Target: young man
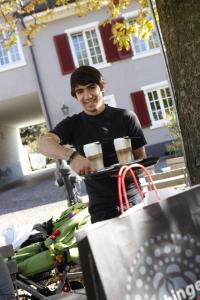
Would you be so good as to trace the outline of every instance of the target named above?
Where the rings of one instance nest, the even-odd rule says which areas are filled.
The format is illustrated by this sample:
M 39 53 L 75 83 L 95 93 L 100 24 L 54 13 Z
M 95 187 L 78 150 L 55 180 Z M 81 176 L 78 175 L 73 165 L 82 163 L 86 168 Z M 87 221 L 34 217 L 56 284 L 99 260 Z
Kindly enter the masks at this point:
M 118 162 L 114 146 L 113 140 L 118 137 L 129 136 L 131 139 L 134 158 L 139 159 L 145 157 L 145 151 L 144 146 L 146 142 L 138 120 L 134 113 L 123 109 L 115 108 L 105 105 L 103 98 L 105 82 L 100 72 L 95 68 L 88 66 L 81 66 L 74 71 L 71 76 L 71 94 L 79 102 L 83 109 L 81 113 L 68 117 L 62 121 L 50 132 L 40 139 L 39 146 L 39 151 L 45 155 L 58 159 L 67 160 L 73 170 L 80 175 L 85 175 L 96 171 L 91 162 L 84 156 L 83 145 L 98 141 L 102 144 L 104 166 L 106 167 Z M 118 202 L 117 177 L 105 176 L 92 177 L 85 179 L 85 182 L 89 198 L 89 210 L 92 223 L 112 218 L 119 215 Z M 127 192 L 130 203 L 134 204 L 137 200 L 137 191 L 134 185 L 126 180 Z M 62 145 L 74 145 L 75 151 Z

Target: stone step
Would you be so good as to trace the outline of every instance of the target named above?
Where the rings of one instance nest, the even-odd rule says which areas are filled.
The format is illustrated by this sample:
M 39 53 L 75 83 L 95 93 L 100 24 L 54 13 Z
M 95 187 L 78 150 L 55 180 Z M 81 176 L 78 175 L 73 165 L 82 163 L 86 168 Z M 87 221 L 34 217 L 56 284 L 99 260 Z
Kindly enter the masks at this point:
M 167 167 L 168 165 L 171 169 L 172 170 L 180 168 L 185 167 L 185 164 L 184 157 L 175 157 L 177 158 L 172 158 L 166 159 L 166 160 Z
M 151 174 L 153 180 L 159 180 L 173 177 L 181 175 L 185 175 L 186 177 L 186 168 L 184 167 L 182 168 L 180 168 L 172 170 L 162 172 L 153 174 Z
M 176 186 L 185 184 L 186 186 L 186 178 L 184 174 L 176 176 L 175 176 L 168 178 L 161 179 L 157 180 L 154 180 L 154 182 L 156 186 L 158 189 L 168 187 Z M 148 182 L 146 181 L 141 182 L 141 184 L 144 189 L 145 187 L 149 189 L 150 191 L 150 187 Z

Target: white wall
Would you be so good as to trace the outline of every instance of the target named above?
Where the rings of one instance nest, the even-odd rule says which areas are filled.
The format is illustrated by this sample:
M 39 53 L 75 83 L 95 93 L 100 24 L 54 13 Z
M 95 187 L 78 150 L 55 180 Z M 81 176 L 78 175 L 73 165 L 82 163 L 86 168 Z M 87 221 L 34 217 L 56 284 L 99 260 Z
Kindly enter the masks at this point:
M 20 161 L 19 148 L 19 138 L 18 131 L 16 128 L 5 126 L 0 126 L 0 186 L 3 186 L 4 184 L 12 181 L 22 177 L 24 175 L 23 174 Z

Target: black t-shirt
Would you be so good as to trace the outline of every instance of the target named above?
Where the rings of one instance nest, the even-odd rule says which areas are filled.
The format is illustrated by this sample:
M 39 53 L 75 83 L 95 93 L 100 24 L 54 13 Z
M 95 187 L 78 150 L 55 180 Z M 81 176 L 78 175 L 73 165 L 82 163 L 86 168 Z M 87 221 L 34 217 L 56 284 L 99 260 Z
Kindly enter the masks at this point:
M 62 121 L 51 131 L 60 137 L 62 146 L 68 144 L 73 145 L 80 154 L 84 156 L 83 145 L 94 142 L 99 141 L 102 147 L 104 164 L 105 167 L 109 166 L 118 162 L 116 153 L 114 147 L 114 139 L 119 137 L 128 136 L 131 138 L 132 148 L 134 150 L 145 145 L 146 143 L 140 124 L 134 112 L 123 109 L 106 106 L 105 110 L 101 114 L 94 116 L 88 115 L 84 112 L 68 117 Z M 115 178 L 106 176 L 106 177 L 97 178 L 93 177 L 85 180 L 87 190 L 89 197 L 89 209 L 91 213 L 104 209 L 108 209 L 116 206 L 118 202 L 117 179 Z M 131 184 L 127 186 L 128 194 L 129 196 L 132 185 Z

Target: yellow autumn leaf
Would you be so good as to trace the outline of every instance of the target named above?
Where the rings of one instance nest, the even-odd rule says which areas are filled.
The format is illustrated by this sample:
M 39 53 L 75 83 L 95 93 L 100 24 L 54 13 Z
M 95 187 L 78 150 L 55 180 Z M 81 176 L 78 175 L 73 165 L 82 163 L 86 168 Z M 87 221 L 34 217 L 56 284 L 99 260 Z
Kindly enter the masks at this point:
M 65 0 L 56 0 L 56 2 L 55 2 L 57 6 L 64 5 L 65 5 L 69 2 Z
M 148 7 L 148 1 L 146 0 L 137 0 L 137 2 L 140 6 L 144 7 Z
M 115 18 L 115 19 L 119 17 L 119 7 L 118 6 L 116 7 L 115 5 L 112 12 L 113 18 Z
M 16 34 L 15 32 L 13 33 L 9 36 L 9 39 L 5 39 L 3 42 L 5 49 L 7 50 L 15 44 L 16 44 L 17 40 Z M 8 36 L 8 32 L 5 32 L 5 36 Z
M 27 38 L 25 41 L 24 45 L 27 46 L 32 46 L 32 41 L 31 40 Z
M 2 6 L 1 9 L 4 13 L 5 14 L 12 13 L 13 11 L 14 13 L 13 8 L 9 3 L 4 2 L 4 3 L 0 5 Z
M 130 26 L 129 30 L 130 34 L 134 34 L 137 35 L 138 33 L 138 28 L 137 24 L 134 24 Z
M 120 7 L 123 9 L 125 9 L 131 4 L 131 0 L 121 0 L 120 3 Z
M 141 35 L 140 33 L 140 38 L 144 40 L 145 39 L 149 39 L 149 33 L 146 31 L 142 31 Z
M 148 20 L 150 21 L 147 21 L 146 25 L 148 29 L 148 30 L 152 30 L 154 27 L 153 21 L 152 20 Z
M 6 18 L 7 23 L 13 25 L 14 25 L 14 19 L 12 15 L 8 15 Z
M 157 9 L 155 9 L 155 18 L 158 23 L 159 21 L 159 17 Z
M 31 41 L 42 27 L 43 22 L 43 25 L 49 21 L 54 12 L 52 8 L 62 5 L 67 5 L 68 3 L 75 2 L 80 16 L 85 15 L 94 10 L 98 10 L 105 6 L 109 13 L 105 23 L 106 24 L 110 23 L 112 19 L 117 20 L 120 15 L 132 2 L 132 0 L 91 0 L 87 1 L 83 0 L 77 0 L 73 1 L 65 0 L 57 0 L 53 1 L 53 7 L 50 7 L 48 0 L 30 0 L 26 1 L 20 0 L 0 0 L 0 17 L 6 25 L 8 29 L 7 32 L 11 32 L 15 30 L 16 25 L 20 19 L 21 15 L 27 14 L 32 16 L 32 23 L 34 26 L 27 28 L 24 31 L 23 37 L 28 40 L 25 44 L 31 44 Z M 133 34 L 144 38 L 148 38 L 148 32 L 153 29 L 153 22 L 148 19 L 149 13 L 148 0 L 137 0 L 139 11 L 139 15 L 131 26 L 128 21 L 129 20 L 124 19 L 123 23 L 119 21 L 112 33 L 112 39 L 119 47 L 127 49 L 130 43 L 130 39 Z M 45 12 L 42 17 L 37 14 L 36 8 L 38 7 L 38 4 L 43 4 L 45 8 Z M 7 44 L 11 46 L 14 40 L 10 35 L 5 38 L 12 41 Z M 156 12 L 156 20 L 158 16 Z
M 124 43 L 124 46 L 126 50 L 129 50 L 130 48 L 130 43 L 127 39 Z

